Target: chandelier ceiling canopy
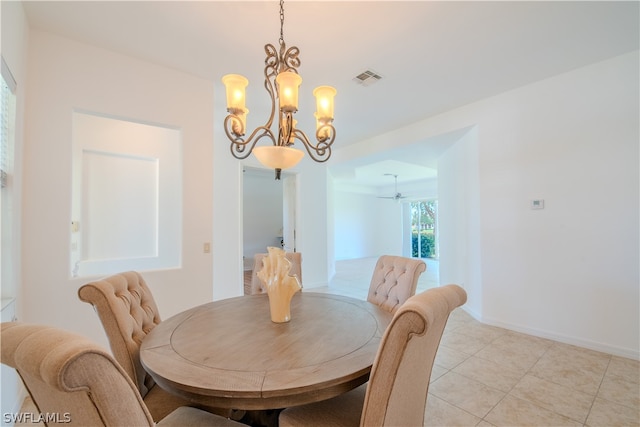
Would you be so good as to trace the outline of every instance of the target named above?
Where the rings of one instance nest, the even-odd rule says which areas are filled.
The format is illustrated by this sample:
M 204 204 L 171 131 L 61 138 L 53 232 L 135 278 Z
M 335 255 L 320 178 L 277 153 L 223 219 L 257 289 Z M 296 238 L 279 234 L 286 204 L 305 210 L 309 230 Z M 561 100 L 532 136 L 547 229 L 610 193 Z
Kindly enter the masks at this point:
M 283 37 L 284 17 L 284 1 L 280 0 L 280 28 L 279 49 L 270 43 L 265 45 L 266 55 L 264 73 L 265 78 L 264 85 L 271 99 L 271 112 L 265 124 L 256 128 L 247 136 L 247 116 L 249 111 L 246 107 L 246 88 L 249 82 L 245 77 L 235 74 L 227 74 L 221 79 L 226 88 L 227 106 L 228 114 L 224 121 L 225 132 L 231 143 L 231 154 L 238 159 L 245 159 L 253 152 L 255 156 L 264 166 L 275 169 L 276 179 L 280 179 L 281 170 L 295 166 L 304 156 L 304 152 L 293 147 L 296 140 L 302 143 L 313 160 L 317 162 L 325 162 L 330 158 L 332 145 L 335 139 L 334 116 L 334 98 L 337 90 L 329 86 L 320 86 L 313 91 L 316 101 L 316 122 L 315 143 L 310 140 L 304 132 L 296 127 L 297 123 L 294 116 L 298 109 L 298 90 L 303 78 L 297 73 L 300 65 L 299 49 L 294 46 L 287 48 Z M 255 146 L 262 138 L 271 141 L 269 145 Z M 277 113 L 277 131 L 271 130 Z

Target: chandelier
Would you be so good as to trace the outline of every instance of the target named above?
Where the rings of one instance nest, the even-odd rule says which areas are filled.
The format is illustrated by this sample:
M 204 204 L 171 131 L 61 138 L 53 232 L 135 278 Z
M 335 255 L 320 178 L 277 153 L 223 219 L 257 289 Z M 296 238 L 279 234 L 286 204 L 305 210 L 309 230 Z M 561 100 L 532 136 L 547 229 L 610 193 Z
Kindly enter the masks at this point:
M 271 99 L 271 111 L 266 123 L 256 128 L 246 137 L 246 124 L 249 111 L 245 105 L 245 91 L 248 81 L 245 77 L 235 74 L 227 74 L 221 79 L 226 88 L 227 108 L 228 114 L 224 121 L 225 132 L 231 143 L 231 154 L 238 159 L 245 159 L 253 152 L 256 158 L 266 167 L 275 169 L 276 179 L 280 179 L 281 171 L 295 166 L 304 156 L 304 152 L 292 147 L 297 139 L 303 144 L 312 159 L 317 162 L 325 162 L 330 158 L 332 145 L 335 138 L 335 128 L 333 127 L 334 109 L 333 101 L 336 91 L 332 86 L 320 86 L 313 91 L 317 105 L 315 114 L 316 122 L 315 145 L 302 130 L 296 128 L 297 121 L 293 118 L 298 109 L 298 88 L 302 81 L 297 69 L 300 65 L 299 50 L 295 45 L 287 49 L 283 37 L 284 17 L 284 1 L 280 0 L 280 27 L 279 50 L 272 44 L 265 44 L 266 55 L 264 73 L 265 78 L 264 85 Z M 278 122 L 277 135 L 272 129 L 277 110 Z M 267 139 L 271 145 L 255 146 L 262 139 Z

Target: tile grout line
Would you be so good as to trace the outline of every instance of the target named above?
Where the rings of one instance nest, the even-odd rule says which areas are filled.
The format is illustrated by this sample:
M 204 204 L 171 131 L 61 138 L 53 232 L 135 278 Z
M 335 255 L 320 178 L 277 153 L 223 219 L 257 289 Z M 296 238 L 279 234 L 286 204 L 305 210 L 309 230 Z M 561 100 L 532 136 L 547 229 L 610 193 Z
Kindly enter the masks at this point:
M 600 390 L 601 387 L 607 374 L 607 372 L 612 361 L 612 357 L 613 356 L 609 355 L 608 360 L 606 368 L 605 368 L 592 401 L 586 416 L 585 421 L 583 424 L 585 427 L 587 424 L 587 420 L 588 420 L 596 400 L 598 397 Z M 621 405 L 624 406 L 626 405 Z

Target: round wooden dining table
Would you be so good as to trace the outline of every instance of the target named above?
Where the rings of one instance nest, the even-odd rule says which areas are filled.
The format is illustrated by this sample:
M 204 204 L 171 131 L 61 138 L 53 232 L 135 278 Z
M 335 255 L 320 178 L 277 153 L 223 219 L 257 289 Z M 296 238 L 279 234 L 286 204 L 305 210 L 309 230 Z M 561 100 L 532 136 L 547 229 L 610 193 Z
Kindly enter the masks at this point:
M 304 291 L 294 295 L 291 304 L 291 320 L 286 323 L 273 323 L 270 319 L 269 302 L 267 294 L 238 297 L 212 302 L 190 309 L 161 322 L 146 336 L 141 345 L 140 356 L 143 366 L 163 389 L 197 403 L 215 407 L 252 410 L 277 409 L 323 400 L 348 391 L 366 382 L 383 334 L 393 315 L 372 303 L 343 296 Z

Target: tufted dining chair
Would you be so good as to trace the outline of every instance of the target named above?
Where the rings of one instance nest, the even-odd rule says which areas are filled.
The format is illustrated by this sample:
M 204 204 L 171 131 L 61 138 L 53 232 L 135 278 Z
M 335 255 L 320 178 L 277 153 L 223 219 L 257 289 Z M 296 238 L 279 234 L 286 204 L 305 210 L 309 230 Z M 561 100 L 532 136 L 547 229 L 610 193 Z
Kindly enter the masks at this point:
M 243 426 L 233 421 L 192 407 L 180 407 L 170 412 L 156 424 L 132 379 L 107 351 L 84 337 L 50 326 L 13 322 L 0 323 L 1 362 L 16 369 L 40 414 L 46 417 L 45 425 L 92 426 L 136 427 L 149 426 L 168 427 L 191 426 Z
M 154 298 L 144 279 L 138 272 L 130 271 L 85 284 L 78 289 L 79 299 L 93 305 L 100 319 L 108 339 L 111 350 L 115 358 L 136 385 L 154 419 L 159 421 L 176 408 L 190 404 L 186 400 L 170 394 L 159 387 L 141 365 L 139 351 L 143 339 L 161 320 Z M 230 414 L 228 410 L 214 408 L 206 408 L 212 412 L 226 416 Z
M 368 383 L 334 398 L 306 405 L 286 409 L 279 414 L 279 427 L 348 426 L 424 426 L 426 404 L 431 373 L 438 346 L 449 316 L 452 311 L 466 302 L 466 292 L 456 284 L 430 289 L 408 299 L 395 313 L 383 336 L 374 361 Z
M 424 261 L 418 259 L 387 255 L 382 255 L 378 260 L 373 272 L 367 297 L 367 301 L 377 305 L 390 312 L 393 312 L 409 298 L 415 294 L 419 276 L 426 270 L 426 265 Z
M 257 253 L 254 257 L 254 262 L 251 280 L 251 295 L 260 294 L 266 292 L 264 284 L 257 274 L 263 267 L 263 259 L 269 254 L 265 253 Z M 291 269 L 289 273 L 290 276 L 297 276 L 300 284 L 302 287 L 302 271 L 301 267 L 302 261 L 302 256 L 300 252 L 286 252 L 285 256 L 291 263 Z

